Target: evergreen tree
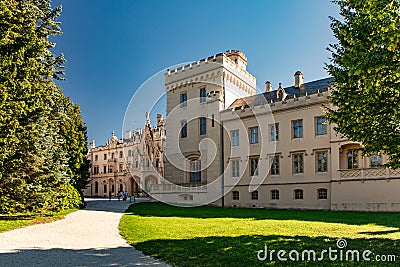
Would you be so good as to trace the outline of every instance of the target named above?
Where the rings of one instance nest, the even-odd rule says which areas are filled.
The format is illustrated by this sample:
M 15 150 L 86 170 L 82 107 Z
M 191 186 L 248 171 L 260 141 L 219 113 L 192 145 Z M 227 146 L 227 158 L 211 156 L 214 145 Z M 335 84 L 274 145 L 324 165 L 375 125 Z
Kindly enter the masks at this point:
M 389 154 L 390 160 L 389 167 L 400 167 L 400 27 L 399 2 L 395 0 L 333 0 L 340 8 L 341 20 L 332 18 L 331 28 L 339 43 L 330 45 L 328 49 L 332 54 L 331 63 L 327 65 L 328 72 L 334 77 L 337 87 L 329 101 L 336 108 L 326 109 L 328 120 L 332 123 L 337 124 L 336 130 L 350 140 L 362 142 L 364 155 L 368 155 L 375 152 L 383 152 Z
M 60 34 L 60 28 L 55 20 L 60 13 L 61 8 L 52 9 L 49 1 L 20 0 L 22 1 L 0 0 L 0 202 L 0 213 L 53 211 L 71 207 L 76 207 L 82 204 L 78 183 L 87 179 L 83 171 L 79 172 L 75 169 L 85 168 L 86 140 L 86 129 L 79 114 L 79 108 L 66 100 L 61 89 L 54 83 L 54 79 L 62 79 L 64 55 L 54 56 L 50 50 L 55 45 L 48 40 L 51 35 Z M 70 153 L 75 148 L 76 154 Z M 72 128 L 65 131 L 66 126 Z

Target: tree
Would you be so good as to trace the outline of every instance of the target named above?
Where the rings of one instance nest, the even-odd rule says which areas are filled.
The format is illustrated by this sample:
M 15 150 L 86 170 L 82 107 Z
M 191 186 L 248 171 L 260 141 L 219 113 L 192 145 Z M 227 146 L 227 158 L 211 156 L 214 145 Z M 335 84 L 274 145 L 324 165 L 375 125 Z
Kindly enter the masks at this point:
M 9 0 L 0 0 L 0 203 L 0 213 L 27 212 L 39 212 L 54 211 L 66 208 L 77 207 L 83 203 L 78 190 L 80 182 L 86 179 L 86 174 L 79 168 L 85 168 L 86 139 L 85 135 L 86 129 L 81 119 L 78 106 L 68 102 L 60 89 L 55 83 L 53 79 L 62 79 L 64 55 L 54 56 L 50 49 L 55 45 L 48 40 L 51 35 L 60 34 L 60 28 L 55 20 L 61 12 L 61 8 L 51 9 L 50 1 L 28 0 L 13 1 Z M 65 132 L 63 124 L 68 124 L 69 130 Z M 69 156 L 72 149 L 76 149 L 76 154 Z M 76 135 L 77 144 L 72 145 Z
M 336 131 L 351 140 L 361 142 L 364 155 L 383 152 L 390 156 L 390 161 L 386 166 L 400 168 L 400 18 L 399 11 L 400 5 L 397 0 L 337 0 L 332 2 L 339 6 L 342 20 L 331 18 L 331 28 L 338 41 L 338 44 L 331 44 L 328 49 L 332 55 L 331 62 L 326 66 L 329 73 L 334 77 L 337 88 L 333 91 L 329 102 L 334 107 L 325 109 L 329 122 L 336 124 Z

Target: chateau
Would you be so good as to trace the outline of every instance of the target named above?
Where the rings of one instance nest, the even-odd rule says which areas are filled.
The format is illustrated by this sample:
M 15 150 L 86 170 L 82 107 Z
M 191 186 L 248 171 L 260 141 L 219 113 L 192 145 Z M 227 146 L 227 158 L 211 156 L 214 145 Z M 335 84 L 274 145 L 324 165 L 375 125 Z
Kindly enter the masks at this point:
M 144 132 L 158 132 L 157 138 L 146 138 L 139 134 L 126 138 L 129 142 L 112 137 L 105 147 L 91 148 L 93 181 L 101 168 L 105 175 L 108 164 L 105 154 L 113 160 L 112 170 L 116 170 L 120 162 L 118 153 L 127 149 L 138 151 L 129 156 L 122 156 L 135 174 L 134 178 L 146 192 L 158 200 L 177 205 L 195 205 L 208 204 L 233 207 L 384 211 L 400 211 L 400 171 L 383 167 L 389 158 L 379 153 L 363 158 L 360 151 L 361 144 L 340 137 L 334 130 L 334 126 L 327 123 L 321 107 L 329 106 L 328 99 L 335 86 L 333 79 L 329 78 L 308 82 L 304 81 L 303 74 L 298 70 L 294 75 L 293 86 L 283 88 L 281 84 L 274 91 L 270 82 L 265 82 L 265 93 L 256 94 L 256 79 L 246 70 L 247 58 L 241 51 L 229 51 L 165 72 L 165 89 L 167 93 L 166 121 L 160 121 L 157 128 L 145 127 Z M 97 182 L 103 186 L 97 196 L 106 195 L 103 191 L 113 185 L 134 190 L 137 186 L 129 175 L 108 174 L 108 176 Z M 141 159 L 146 154 L 156 169 L 156 173 L 146 174 Z M 102 160 L 96 165 L 92 157 L 97 154 Z M 148 150 L 148 144 L 152 147 L 159 147 L 158 150 Z
M 107 141 L 105 145 L 96 147 L 94 141 L 91 142 L 88 157 L 91 163 L 90 182 L 84 192 L 84 196 L 108 197 L 110 192 L 112 196 L 116 196 L 119 191 L 127 191 L 129 195 L 138 194 L 150 189 L 151 185 L 160 183 L 159 177 L 164 174 L 163 153 L 163 149 L 165 141 L 164 121 L 161 114 L 157 114 L 157 126 L 152 128 L 148 113 L 146 116 L 146 123 L 144 129 L 137 129 L 132 135 L 132 132 L 126 132 L 123 139 L 118 139 L 112 132 L 112 137 Z

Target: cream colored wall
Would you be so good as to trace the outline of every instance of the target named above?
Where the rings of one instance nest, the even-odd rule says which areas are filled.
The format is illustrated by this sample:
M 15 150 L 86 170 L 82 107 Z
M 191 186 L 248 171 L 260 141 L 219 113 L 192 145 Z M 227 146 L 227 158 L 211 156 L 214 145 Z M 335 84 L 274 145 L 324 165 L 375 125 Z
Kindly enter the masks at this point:
M 374 180 L 370 179 L 355 181 L 337 181 L 332 183 L 332 210 L 349 210 L 372 211 L 400 211 L 400 176 L 395 179 L 388 179 Z
M 277 103 L 269 110 L 268 106 L 248 108 L 242 111 L 224 111 L 221 115 L 228 132 L 239 128 L 240 145 L 236 147 L 225 146 L 225 151 L 227 168 L 225 174 L 225 190 L 239 190 L 243 196 L 240 201 L 233 201 L 230 192 L 225 199 L 228 206 L 237 205 L 249 207 L 256 206 L 283 208 L 326 209 L 330 209 L 330 201 L 329 197 L 330 191 L 331 166 L 330 161 L 330 131 L 328 126 L 327 135 L 317 136 L 315 128 L 315 118 L 324 115 L 320 107 L 326 100 L 327 92 L 323 96 L 312 95 L 308 98 L 303 97 L 296 100 L 290 99 L 283 103 Z M 323 173 L 316 173 L 316 151 L 326 151 L 328 155 L 328 171 Z M 292 154 L 296 152 L 303 152 L 304 166 L 304 174 L 293 174 Z M 292 120 L 303 119 L 303 138 L 292 139 Z M 280 174 L 271 176 L 269 172 L 270 158 L 275 154 L 280 155 Z M 250 177 L 249 156 L 260 156 L 258 177 Z M 242 179 L 231 177 L 231 159 L 240 159 L 240 170 L 244 171 Z M 279 123 L 279 141 L 269 141 L 269 124 Z M 249 144 L 249 127 L 259 126 L 259 144 Z M 317 200 L 317 188 L 328 188 L 328 200 Z M 293 189 L 304 189 L 304 200 L 293 200 Z M 253 201 L 249 192 L 255 189 L 259 184 L 263 184 L 259 189 L 260 201 Z M 280 200 L 270 200 L 270 189 L 280 189 Z M 242 119 L 237 119 L 238 115 Z

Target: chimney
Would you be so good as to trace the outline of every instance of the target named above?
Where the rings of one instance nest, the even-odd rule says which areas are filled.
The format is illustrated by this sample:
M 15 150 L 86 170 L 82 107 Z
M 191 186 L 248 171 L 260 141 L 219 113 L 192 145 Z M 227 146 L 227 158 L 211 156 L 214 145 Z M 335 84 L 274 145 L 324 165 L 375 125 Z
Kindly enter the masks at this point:
M 300 88 L 304 83 L 304 79 L 303 75 L 301 71 L 297 71 L 294 75 L 294 82 L 295 80 L 294 87 L 296 88 Z
M 267 81 L 266 83 L 265 81 L 266 88 L 266 92 L 268 92 L 272 91 L 272 86 L 271 82 Z

